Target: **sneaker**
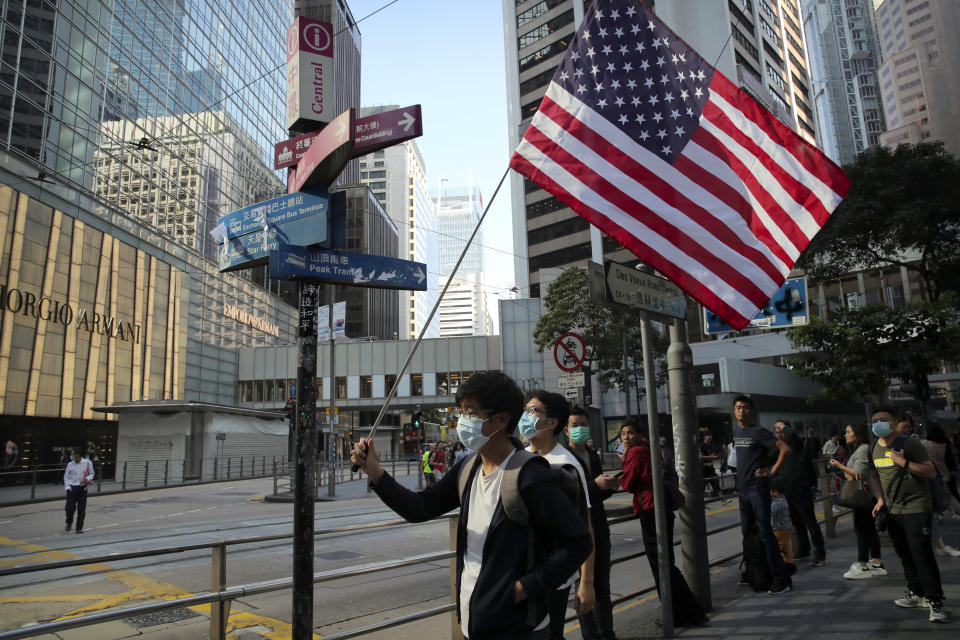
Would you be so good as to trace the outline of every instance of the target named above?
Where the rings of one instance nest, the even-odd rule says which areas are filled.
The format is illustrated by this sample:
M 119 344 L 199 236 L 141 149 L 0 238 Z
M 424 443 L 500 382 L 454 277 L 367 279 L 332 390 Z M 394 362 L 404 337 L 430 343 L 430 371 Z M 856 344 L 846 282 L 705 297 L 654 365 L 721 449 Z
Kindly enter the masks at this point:
M 877 576 L 887 576 L 888 572 L 882 563 L 878 565 L 871 562 L 868 564 L 868 568 L 871 574 Z
M 810 562 L 810 566 L 815 567 L 823 566 L 825 563 L 825 552 L 821 551 L 819 552 L 815 552 Z
M 774 579 L 774 580 L 767 594 L 774 595 L 783 594 L 792 590 L 792 582 L 788 579 Z
M 864 567 L 857 562 L 855 562 L 850 567 L 842 576 L 844 579 L 853 580 L 857 580 L 870 578 L 874 575 L 868 567 Z
M 944 623 L 948 622 L 947 617 L 944 611 L 942 602 L 929 602 L 929 622 L 937 622 Z
M 894 600 L 894 604 L 899 607 L 906 608 L 921 608 L 928 607 L 929 603 L 925 597 L 918 596 L 908 589 L 904 593 L 904 597 Z
M 934 551 L 936 555 L 948 557 L 952 554 L 948 551 L 948 547 L 935 547 Z
M 71 531 L 72 524 L 67 524 L 65 527 L 65 531 L 67 532 Z
M 954 548 L 948 545 L 941 549 L 948 555 L 952 557 L 960 557 L 960 549 Z
M 85 532 L 81 529 L 77 529 L 76 532 L 76 534 L 82 534 Z
M 745 573 L 740 573 L 738 579 L 738 586 L 750 586 L 750 582 L 749 581 L 746 577 Z

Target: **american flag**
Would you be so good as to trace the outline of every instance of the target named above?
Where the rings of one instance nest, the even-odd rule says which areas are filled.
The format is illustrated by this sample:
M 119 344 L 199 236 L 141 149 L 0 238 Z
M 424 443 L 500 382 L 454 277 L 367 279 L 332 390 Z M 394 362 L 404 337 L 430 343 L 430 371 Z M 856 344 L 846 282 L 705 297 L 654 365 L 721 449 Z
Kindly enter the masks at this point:
M 849 181 L 839 168 L 705 61 L 636 0 L 596 0 L 590 7 L 509 165 L 554 195 L 595 226 L 634 253 L 736 329 L 743 328 L 780 288 L 799 256 L 849 189 Z

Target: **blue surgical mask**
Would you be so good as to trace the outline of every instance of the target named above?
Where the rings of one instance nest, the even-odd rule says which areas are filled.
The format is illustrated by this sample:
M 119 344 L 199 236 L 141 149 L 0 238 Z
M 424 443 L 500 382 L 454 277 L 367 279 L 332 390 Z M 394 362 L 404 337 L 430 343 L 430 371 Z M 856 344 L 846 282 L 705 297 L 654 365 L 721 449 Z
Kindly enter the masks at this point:
M 477 451 L 489 440 L 489 436 L 482 435 L 482 427 L 487 420 L 465 414 L 460 414 L 457 424 L 457 435 L 460 441 L 469 449 Z
M 538 430 L 536 426 L 540 418 L 534 414 L 524 412 L 518 423 L 518 428 L 522 437 L 529 440 L 537 434 Z
M 872 424 L 872 430 L 875 435 L 879 438 L 884 438 L 888 436 L 892 433 L 892 429 L 890 423 L 883 421 L 879 421 Z

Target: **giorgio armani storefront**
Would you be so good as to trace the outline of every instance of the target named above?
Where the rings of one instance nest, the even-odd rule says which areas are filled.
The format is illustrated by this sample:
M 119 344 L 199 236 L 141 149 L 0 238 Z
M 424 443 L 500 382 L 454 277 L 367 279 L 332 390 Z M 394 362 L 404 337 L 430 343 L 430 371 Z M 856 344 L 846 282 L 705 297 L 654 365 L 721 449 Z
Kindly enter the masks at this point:
M 18 451 L 17 467 L 58 463 L 66 447 L 82 446 L 96 458 L 106 476 L 112 475 L 118 424 L 92 408 L 145 400 L 181 400 L 236 405 L 238 348 L 295 343 L 296 310 L 238 276 L 220 274 L 213 263 L 119 213 L 94 212 L 31 185 L 18 187 L 10 178 L 0 186 L 0 442 L 14 441 Z

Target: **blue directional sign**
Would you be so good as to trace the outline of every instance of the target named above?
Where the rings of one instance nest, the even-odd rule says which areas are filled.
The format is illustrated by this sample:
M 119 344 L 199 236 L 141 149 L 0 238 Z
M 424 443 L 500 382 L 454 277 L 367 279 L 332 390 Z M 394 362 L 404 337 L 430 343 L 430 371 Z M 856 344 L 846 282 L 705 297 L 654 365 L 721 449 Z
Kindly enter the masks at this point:
M 328 215 L 330 211 L 330 199 L 322 189 L 286 195 L 240 209 L 220 218 L 218 226 L 221 233 L 218 249 L 218 265 L 221 272 L 243 269 L 266 264 L 271 250 L 279 248 L 280 243 L 302 246 L 315 245 L 328 241 Z
M 324 216 L 328 213 L 329 197 L 325 191 L 314 190 L 313 192 L 302 192 L 287 194 L 242 208 L 219 218 L 218 223 L 225 225 L 225 238 L 232 238 L 260 231 L 266 226 L 280 226 L 290 222 L 311 216 L 319 215 Z
M 806 278 L 788 279 L 767 304 L 762 308 L 745 329 L 767 329 L 786 328 L 809 324 L 809 315 Z M 716 314 L 704 308 L 704 333 L 709 334 L 732 332 L 737 331 L 722 321 Z
M 351 253 L 341 251 L 293 246 L 281 244 L 278 248 L 270 251 L 270 274 L 272 278 L 289 279 L 308 278 L 322 282 L 365 287 L 423 291 L 427 289 L 426 264 L 417 262 L 375 255 Z

